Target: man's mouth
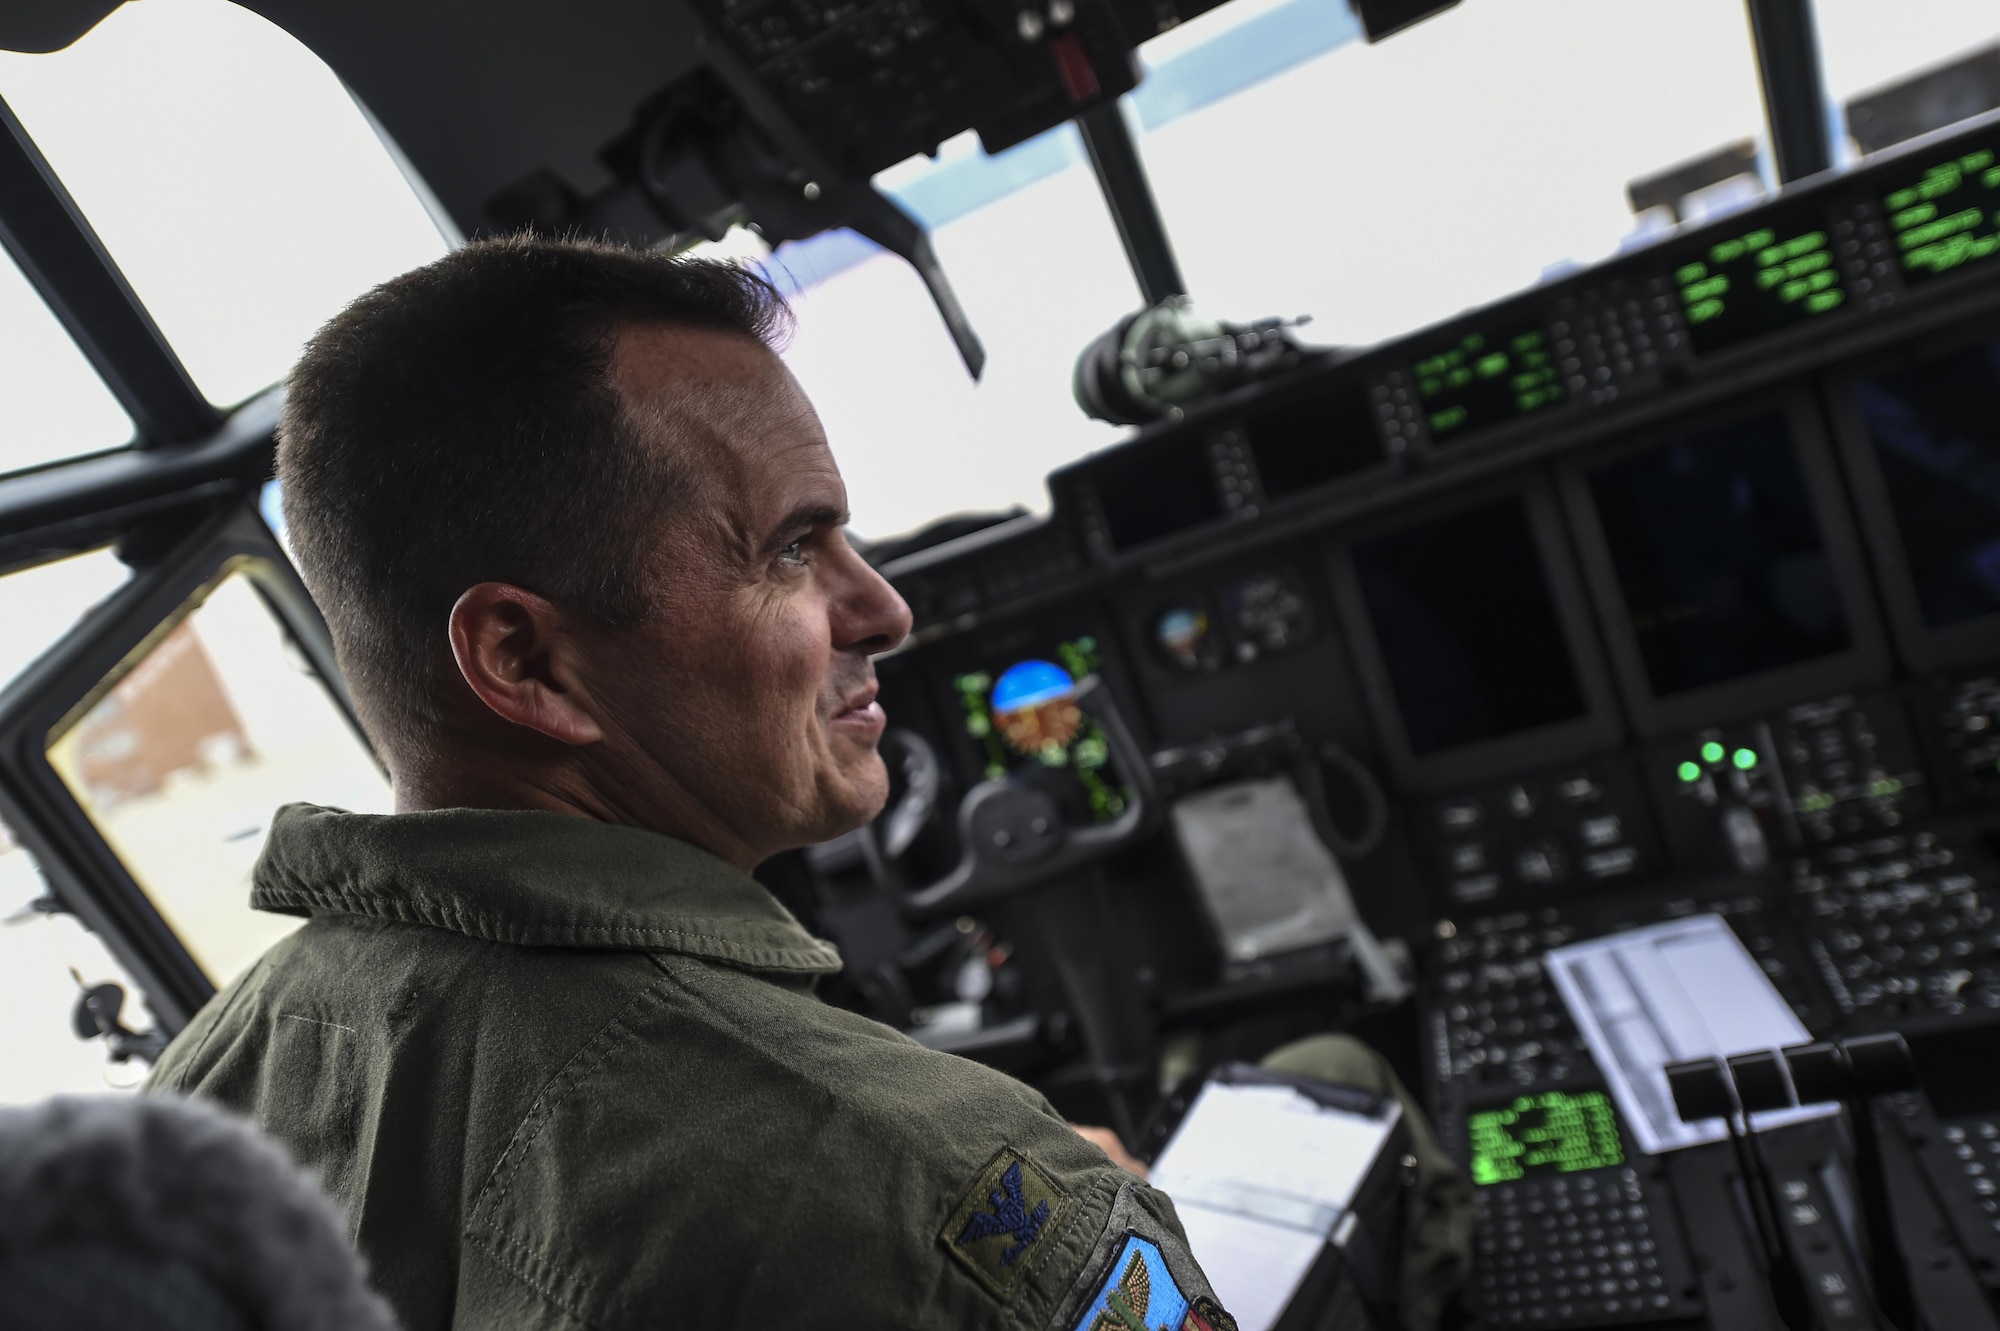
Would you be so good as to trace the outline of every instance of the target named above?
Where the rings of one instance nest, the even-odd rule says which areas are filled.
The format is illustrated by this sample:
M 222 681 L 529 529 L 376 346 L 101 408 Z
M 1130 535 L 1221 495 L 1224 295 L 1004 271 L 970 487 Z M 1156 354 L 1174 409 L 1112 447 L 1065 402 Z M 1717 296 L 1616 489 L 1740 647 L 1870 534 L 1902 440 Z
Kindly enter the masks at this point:
M 868 688 L 850 696 L 831 718 L 832 724 L 845 731 L 861 733 L 871 737 L 878 736 L 886 724 L 886 714 L 877 700 L 878 686 L 871 684 Z

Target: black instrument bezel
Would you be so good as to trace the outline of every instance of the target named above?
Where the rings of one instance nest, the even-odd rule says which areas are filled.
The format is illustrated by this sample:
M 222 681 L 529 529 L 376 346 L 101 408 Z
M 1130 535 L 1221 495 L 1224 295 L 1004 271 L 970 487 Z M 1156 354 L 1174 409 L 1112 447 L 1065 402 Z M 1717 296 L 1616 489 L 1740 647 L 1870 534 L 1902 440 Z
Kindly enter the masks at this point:
M 1867 547 L 1898 656 L 1916 671 L 1951 669 L 1990 661 L 2000 656 L 2000 611 L 1943 627 L 1931 627 L 1923 619 L 1899 524 L 1888 496 L 1873 437 L 1853 393 L 1858 384 L 1874 375 L 1917 366 L 1929 360 L 2000 339 L 2000 317 L 1990 316 L 1904 344 L 1892 352 L 1853 362 L 1823 377 L 1830 435 L 1849 480 L 1858 522 Z
M 1399 789 L 1410 794 L 1435 793 L 1496 778 L 1512 771 L 1563 762 L 1613 745 L 1620 733 L 1615 693 L 1592 630 L 1585 590 L 1569 550 L 1553 492 L 1544 476 L 1533 473 L 1458 491 L 1445 500 L 1404 510 L 1345 532 L 1326 554 L 1336 607 L 1386 759 Z M 1580 718 L 1477 742 L 1437 754 L 1419 755 L 1413 749 L 1351 555 L 1352 544 L 1436 520 L 1516 495 L 1525 506 L 1551 597 L 1586 708 Z
M 1892 660 L 1829 437 L 1807 384 L 1799 383 L 1777 392 L 1752 395 L 1665 421 L 1613 447 L 1595 447 L 1557 467 L 1558 484 L 1592 602 L 1605 636 L 1607 653 L 1635 730 L 1644 738 L 1657 738 L 1782 707 L 1798 700 L 1886 683 Z M 1589 485 L 1591 471 L 1649 451 L 1677 437 L 1775 411 L 1783 412 L 1791 432 L 1794 455 L 1813 508 L 1850 628 L 1851 646 L 1832 655 L 1662 697 L 1652 687 Z

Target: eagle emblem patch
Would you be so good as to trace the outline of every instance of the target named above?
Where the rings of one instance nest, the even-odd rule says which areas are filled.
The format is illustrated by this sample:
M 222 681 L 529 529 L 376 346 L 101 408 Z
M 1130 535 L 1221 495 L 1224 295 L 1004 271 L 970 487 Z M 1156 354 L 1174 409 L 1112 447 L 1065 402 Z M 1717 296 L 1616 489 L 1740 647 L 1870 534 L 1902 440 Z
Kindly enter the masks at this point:
M 1004 1149 L 983 1169 L 939 1236 L 950 1252 L 999 1300 L 1009 1299 L 1069 1207 L 1069 1198 L 1019 1152 Z
M 1212 1300 L 1205 1297 L 1190 1301 L 1175 1282 L 1156 1243 L 1130 1233 L 1116 1251 L 1095 1297 L 1084 1308 L 1073 1331 L 1236 1331 L 1235 1324 Z

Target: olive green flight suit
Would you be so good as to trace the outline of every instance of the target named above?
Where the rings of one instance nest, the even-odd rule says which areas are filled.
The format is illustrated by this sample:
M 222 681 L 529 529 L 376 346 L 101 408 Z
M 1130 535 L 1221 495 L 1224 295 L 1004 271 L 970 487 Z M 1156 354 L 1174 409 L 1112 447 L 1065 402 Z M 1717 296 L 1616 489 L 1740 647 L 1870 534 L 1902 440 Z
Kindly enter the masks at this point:
M 352 1235 L 408 1331 L 442 1328 L 875 1327 L 1069 1328 L 1145 1304 L 1190 1331 L 1231 1328 L 1192 1257 L 1170 1200 L 1114 1166 L 1024 1084 L 815 999 L 813 981 L 840 966 L 834 948 L 811 937 L 756 881 L 708 853 L 664 836 L 545 813 L 455 810 L 377 817 L 295 805 L 280 812 L 255 875 L 254 906 L 310 920 L 204 1008 L 159 1061 L 152 1088 L 203 1095 L 254 1118 L 314 1173 L 347 1214 Z

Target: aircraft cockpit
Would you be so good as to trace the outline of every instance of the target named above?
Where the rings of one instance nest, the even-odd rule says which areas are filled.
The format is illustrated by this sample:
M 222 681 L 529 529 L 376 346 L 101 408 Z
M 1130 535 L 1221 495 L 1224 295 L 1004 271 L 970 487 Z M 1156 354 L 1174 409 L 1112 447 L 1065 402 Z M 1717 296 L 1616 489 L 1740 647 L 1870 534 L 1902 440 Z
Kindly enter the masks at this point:
M 910 638 L 878 659 L 891 798 L 868 828 L 765 862 L 757 877 L 843 960 L 823 998 L 1031 1084 L 1065 1116 L 1155 1146 L 1204 1074 L 1318 1030 L 1359 1035 L 1394 1066 L 1473 1185 L 1472 1268 L 1448 1326 L 2000 1329 L 2000 22 L 1988 3 L 1708 0 L 1659 7 L 1560 0 L 1038 0 L 1018 6 L 721 0 L 547 8 L 63 0 L 0 21 L 0 735 L 0 1103 L 131 1086 L 200 1006 L 299 922 L 248 909 L 248 877 L 280 803 L 387 812 L 393 798 L 290 554 L 272 464 L 283 373 L 312 329 L 369 286 L 487 233 L 576 234 L 757 265 L 793 305 L 786 361 L 820 412 L 853 501 L 851 539 L 913 612 Z M 1242 1327 L 1328 1324 L 1288 1285 Z

